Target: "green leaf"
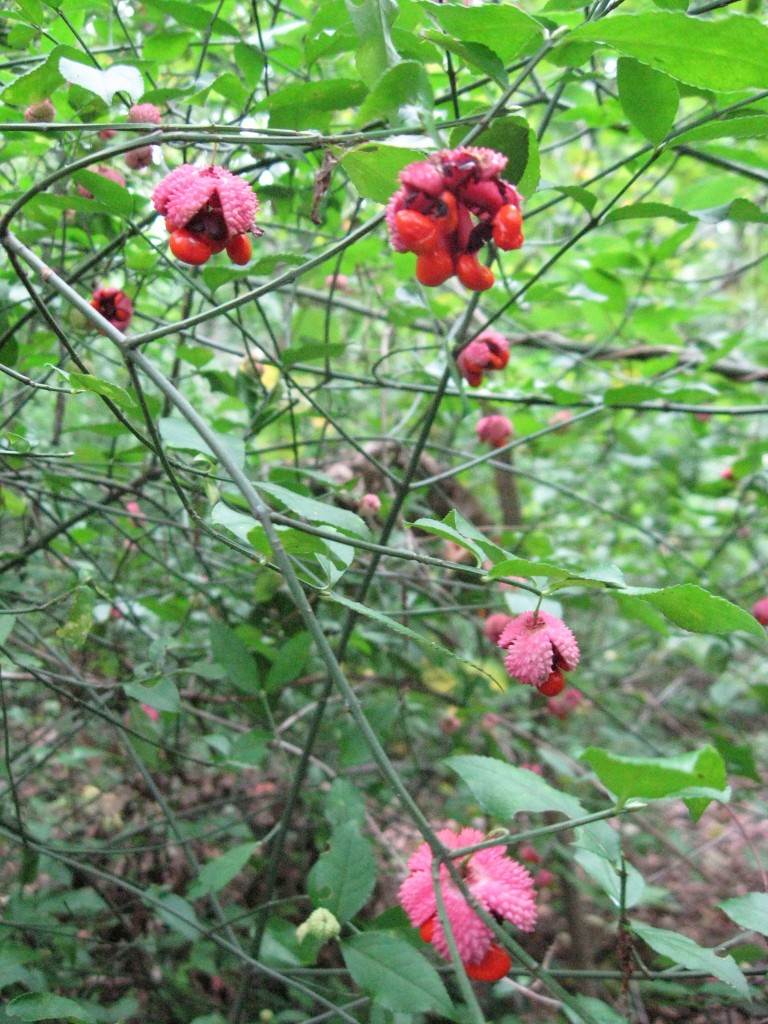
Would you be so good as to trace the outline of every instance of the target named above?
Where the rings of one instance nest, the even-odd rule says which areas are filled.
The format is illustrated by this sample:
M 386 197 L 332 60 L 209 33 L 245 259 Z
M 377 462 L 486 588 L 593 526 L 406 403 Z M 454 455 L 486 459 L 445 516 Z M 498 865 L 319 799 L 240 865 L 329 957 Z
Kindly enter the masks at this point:
M 628 1018 L 619 1014 L 604 1002 L 594 997 L 576 994 L 572 998 L 580 1013 L 576 1012 L 572 1006 L 563 1005 L 563 1010 L 571 1024 L 629 1024 Z
M 227 757 L 229 763 L 247 767 L 258 767 L 262 765 L 269 752 L 269 744 L 272 734 L 265 730 L 252 730 L 251 732 L 238 736 L 231 744 Z
M 762 114 L 736 116 L 712 121 L 687 130 L 676 136 L 674 140 L 674 145 L 681 145 L 696 142 L 709 141 L 725 137 L 736 138 L 760 138 L 768 135 L 768 115 Z
M 765 640 L 765 630 L 750 613 L 694 584 L 683 584 L 657 590 L 648 590 L 644 588 L 627 588 L 627 592 L 652 605 L 678 626 L 692 632 L 719 634 L 742 630 Z
M 18 996 L 10 1001 L 5 1008 L 6 1015 L 10 1017 L 17 1017 L 24 1021 L 31 1022 L 46 1020 L 63 1020 L 92 1023 L 98 1019 L 90 1008 L 74 1000 L 48 992 L 38 993 L 29 992 Z
M 603 890 L 614 905 L 620 907 L 622 896 L 622 880 L 618 868 L 608 860 L 593 852 L 585 849 L 576 849 L 573 855 L 574 859 L 583 869 Z M 635 906 L 642 900 L 645 889 L 645 882 L 641 874 L 630 863 L 625 863 L 626 878 L 624 896 L 624 907 L 629 908 Z
M 375 1003 L 395 1012 L 416 1013 L 432 1011 L 451 1015 L 454 1007 L 438 973 L 422 954 L 409 943 L 386 934 L 370 931 L 353 936 L 341 942 L 342 955 L 352 978 L 358 986 L 372 998 Z
M 271 692 L 278 687 L 297 678 L 301 673 L 311 653 L 313 640 L 307 631 L 300 631 L 289 638 L 276 652 L 265 681 L 264 687 L 267 692 Z
M 146 6 L 168 15 L 181 25 L 186 25 L 206 33 L 218 34 L 237 37 L 240 33 L 235 27 L 222 19 L 214 16 L 202 3 L 189 3 L 182 0 L 145 0 Z
M 234 630 L 222 622 L 212 621 L 209 627 L 212 659 L 224 668 L 230 681 L 233 685 L 244 693 L 253 695 L 261 692 L 258 665 L 245 644 Z
M 142 44 L 142 55 L 145 60 L 151 61 L 158 60 L 166 62 L 183 56 L 188 52 L 194 39 L 193 33 L 187 31 L 171 30 L 156 31 L 144 37 Z
M 651 758 L 629 757 L 613 754 L 603 749 L 588 747 L 581 756 L 593 769 L 603 785 L 611 791 L 622 804 L 630 798 L 655 799 L 678 797 L 703 797 L 707 802 L 712 799 L 727 802 L 730 795 L 725 767 L 722 757 L 713 747 L 706 746 L 697 751 L 665 758 Z
M 123 388 L 109 381 L 101 379 L 92 375 L 75 372 L 69 372 L 68 381 L 75 389 L 98 394 L 109 399 L 117 406 L 127 411 L 136 411 L 136 404 L 130 394 Z
M 538 144 L 535 132 L 521 115 L 509 115 L 497 119 L 473 141 L 472 145 L 491 148 L 505 155 L 508 160 L 502 176 L 516 185 L 523 197 L 528 198 L 534 193 L 538 185 L 540 176 L 540 162 Z M 450 137 L 451 146 L 458 146 L 466 132 L 466 128 L 460 127 L 453 130 Z
M 80 56 L 79 52 L 69 47 L 56 46 L 43 62 L 33 70 L 13 80 L 1 93 L 3 102 L 22 106 L 50 98 L 65 81 L 59 69 L 59 61 L 63 55 Z
M 311 82 L 292 82 L 284 86 L 272 95 L 263 104 L 270 113 L 270 126 L 290 128 L 296 130 L 310 129 L 316 127 L 319 113 L 343 110 L 358 106 L 367 95 L 367 88 L 362 82 L 352 79 L 327 79 Z
M 163 417 L 159 422 L 160 435 L 166 445 L 171 448 L 201 453 L 218 461 L 218 457 L 212 451 L 193 426 L 180 416 Z M 241 438 L 218 434 L 217 439 L 221 446 L 228 454 L 231 459 L 239 468 L 243 466 L 245 461 L 245 449 Z
M 277 501 L 292 513 L 308 520 L 313 524 L 319 523 L 328 524 L 345 533 L 370 539 L 370 530 L 361 517 L 352 512 L 314 499 L 277 484 L 269 483 L 258 483 L 256 489 Z
M 134 198 L 128 190 L 117 182 L 111 180 L 96 172 L 87 169 L 82 169 L 73 174 L 73 179 L 91 193 L 95 201 L 105 208 L 109 213 L 123 217 L 129 217 L 133 215 L 134 209 Z
M 172 929 L 180 934 L 189 941 L 199 940 L 206 929 L 199 921 L 191 904 L 180 896 L 171 893 L 159 895 L 154 909 L 158 916 Z
M 522 54 L 532 52 L 542 42 L 543 30 L 541 24 L 515 6 L 487 4 L 466 8 L 457 4 L 436 4 L 432 2 L 423 2 L 419 5 L 451 36 L 465 43 L 478 43 L 490 48 L 499 56 L 504 64 L 509 64 Z M 486 143 L 472 142 L 481 145 Z
M 135 683 L 124 684 L 123 689 L 127 696 L 160 711 L 178 713 L 180 706 L 180 698 L 178 689 L 172 680 L 165 678 L 160 680 L 154 686 L 146 686 Z
M 83 586 L 77 589 L 65 623 L 56 629 L 56 635 L 76 648 L 80 648 L 85 644 L 93 625 L 93 612 L 95 600 L 91 587 Z
M 385 71 L 373 86 L 369 95 L 360 108 L 357 120 L 360 125 L 379 118 L 385 118 L 393 123 L 397 122 L 400 108 L 407 105 L 417 107 L 422 110 L 431 111 L 434 105 L 434 101 L 429 76 L 421 63 L 411 60 L 399 63 Z
M 371 144 L 351 150 L 344 155 L 340 162 L 361 197 L 373 200 L 380 203 L 387 203 L 395 191 L 399 188 L 398 175 L 401 170 L 410 163 L 423 159 L 423 154 L 415 150 L 388 145 Z
M 650 12 L 633 15 L 616 15 L 580 26 L 566 37 L 568 43 L 590 40 L 609 46 L 621 53 L 632 57 L 694 87 L 722 92 L 768 88 L 768 62 L 764 59 L 768 48 L 768 27 L 758 19 L 733 13 L 721 20 L 698 19 L 682 13 L 662 12 Z
M 621 57 L 618 62 L 617 79 L 619 98 L 623 109 L 631 124 L 655 145 L 659 144 L 669 132 L 675 120 L 679 101 L 679 92 L 676 82 L 666 74 L 630 57 Z
M 534 812 L 557 811 L 570 818 L 583 817 L 587 812 L 576 798 L 556 790 L 534 772 L 512 766 L 501 760 L 481 755 L 457 755 L 446 759 L 443 763 L 459 775 L 471 791 L 483 811 L 500 820 L 506 821 L 521 812 Z
M 144 93 L 144 81 L 138 68 L 126 65 L 112 65 L 103 71 L 91 65 L 83 64 L 62 56 L 59 61 L 59 71 L 66 81 L 78 86 L 100 97 L 106 105 L 110 105 L 115 94 L 119 92 L 126 93 L 136 104 Z
M 426 518 L 421 518 L 409 525 L 415 528 L 455 543 L 473 554 L 478 565 L 482 564 L 487 556 L 481 547 L 458 530 L 444 522 L 441 522 Z
M 369 841 L 360 835 L 357 821 L 351 820 L 333 829 L 328 850 L 322 854 L 311 869 L 307 880 L 309 893 L 316 907 L 322 906 L 330 911 L 342 924 L 351 919 L 368 901 L 375 886 L 377 870 L 376 859 Z
M 603 218 L 602 223 L 609 223 L 633 219 L 668 218 L 680 223 L 688 223 L 695 222 L 696 218 L 685 210 L 666 204 L 651 202 L 640 202 L 614 208 Z
M 196 878 L 192 880 L 187 892 L 188 899 L 196 899 L 210 892 L 217 892 L 234 879 L 245 867 L 255 851 L 261 845 L 255 841 L 235 846 L 225 853 L 206 863 L 200 870 Z
M 346 0 L 346 6 L 349 17 L 357 33 L 360 45 L 356 55 L 356 64 L 358 72 L 369 86 L 373 85 L 387 69 L 396 65 L 401 60 L 391 38 L 391 27 L 398 14 L 397 0 Z
M 428 31 L 423 34 L 440 47 L 459 57 L 467 66 L 472 67 L 491 78 L 504 88 L 508 86 L 508 76 L 503 62 L 489 46 L 478 42 L 470 42 L 454 39 L 441 33 Z
M 254 89 L 262 76 L 265 61 L 264 54 L 255 46 L 242 42 L 238 42 L 233 49 L 234 62 L 250 89 Z
M 722 910 L 737 924 L 742 928 L 757 932 L 768 937 L 768 893 L 762 892 L 753 892 L 742 896 L 724 900 L 716 905 Z
M 656 952 L 689 970 L 702 971 L 712 975 L 738 991 L 740 995 L 750 998 L 750 993 L 747 981 L 731 956 L 720 957 L 710 949 L 702 947 L 693 940 L 679 933 L 653 927 L 640 922 L 632 921 L 629 928 Z

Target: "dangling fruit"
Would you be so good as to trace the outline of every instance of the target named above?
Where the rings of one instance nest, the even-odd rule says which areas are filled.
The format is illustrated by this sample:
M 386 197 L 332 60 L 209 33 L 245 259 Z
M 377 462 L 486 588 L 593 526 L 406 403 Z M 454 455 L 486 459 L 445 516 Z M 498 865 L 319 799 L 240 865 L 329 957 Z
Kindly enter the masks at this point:
M 445 282 L 454 273 L 453 262 L 448 252 L 440 249 L 422 253 L 417 257 L 416 270 L 417 280 L 423 285 L 429 287 L 435 287 Z
M 231 261 L 237 265 L 246 265 L 250 260 L 252 253 L 252 245 L 250 239 L 244 234 L 240 234 L 233 237 L 226 245 L 226 251 Z
M 558 695 L 565 688 L 566 682 L 565 677 L 561 669 L 557 668 L 550 674 L 544 682 L 537 687 L 538 691 L 544 696 L 549 697 Z
M 518 249 L 523 245 L 522 224 L 522 214 L 518 207 L 512 204 L 508 204 L 500 207 L 493 220 L 493 239 L 496 245 L 503 250 L 508 251 Z
M 472 291 L 485 291 L 494 285 L 494 276 L 490 268 L 479 263 L 475 255 L 464 253 L 457 261 L 456 273 L 462 283 Z
M 468 976 L 475 980 L 491 982 L 498 981 L 509 972 L 511 965 L 511 959 L 505 950 L 495 945 L 491 945 L 480 963 L 464 965 Z
M 169 245 L 172 253 L 182 262 L 192 265 L 200 265 L 206 263 L 213 251 L 205 238 L 184 228 L 176 229 L 170 236 Z
M 422 940 L 429 943 L 433 938 L 435 922 L 435 917 L 430 918 L 421 925 L 419 930 Z
M 401 210 L 395 216 L 395 226 L 398 237 L 407 248 L 418 255 L 423 253 L 432 252 L 439 246 L 441 239 L 440 229 L 435 221 L 424 215 L 414 210 Z

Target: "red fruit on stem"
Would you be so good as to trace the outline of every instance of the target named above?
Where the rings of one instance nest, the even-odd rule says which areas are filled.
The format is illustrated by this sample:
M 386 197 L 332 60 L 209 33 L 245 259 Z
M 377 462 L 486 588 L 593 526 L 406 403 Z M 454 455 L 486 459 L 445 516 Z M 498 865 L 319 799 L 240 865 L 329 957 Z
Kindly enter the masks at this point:
M 465 253 L 458 258 L 456 272 L 459 279 L 466 287 L 473 291 L 485 291 L 494 285 L 494 276 L 490 268 L 479 263 L 475 255 Z
M 248 263 L 252 254 L 252 245 L 250 239 L 244 234 L 238 234 L 226 244 L 226 250 L 229 257 L 232 262 L 238 265 L 244 265 Z
M 399 238 L 410 251 L 419 254 L 431 252 L 438 248 L 441 238 L 441 232 L 437 223 L 426 216 L 414 210 L 401 210 L 395 216 L 395 227 Z
M 555 696 L 560 693 L 565 688 L 566 682 L 563 672 L 558 668 L 549 675 L 546 680 L 537 687 L 538 691 L 544 696 L 548 697 Z
M 475 980 L 491 982 L 498 981 L 509 972 L 511 965 L 511 959 L 505 950 L 495 945 L 491 945 L 480 963 L 464 965 L 468 976 Z
M 423 285 L 429 287 L 435 287 L 445 282 L 454 273 L 453 262 L 448 252 L 440 248 L 432 251 L 419 254 L 417 258 L 416 269 L 417 280 Z
M 211 256 L 212 250 L 206 239 L 183 228 L 174 231 L 170 236 L 169 245 L 172 252 L 180 261 L 194 266 L 204 264 Z
M 493 240 L 498 247 L 506 251 L 518 249 L 523 245 L 522 224 L 522 215 L 518 207 L 512 204 L 508 204 L 501 207 L 493 219 Z
M 423 923 L 419 929 L 422 940 L 426 942 L 431 942 L 434 932 L 435 920 L 433 916 Z

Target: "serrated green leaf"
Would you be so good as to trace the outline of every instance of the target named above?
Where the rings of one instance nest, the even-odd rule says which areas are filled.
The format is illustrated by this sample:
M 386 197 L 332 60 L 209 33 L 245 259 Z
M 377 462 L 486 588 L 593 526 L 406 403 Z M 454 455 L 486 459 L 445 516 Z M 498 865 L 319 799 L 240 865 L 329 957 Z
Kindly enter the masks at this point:
M 395 1012 L 412 1013 L 435 1011 L 452 1015 L 453 1006 L 438 973 L 419 951 L 405 941 L 377 932 L 365 932 L 343 940 L 341 946 L 344 961 L 355 983 L 372 998 L 375 1003 Z
M 187 892 L 188 899 L 196 899 L 210 892 L 217 892 L 234 879 L 245 867 L 260 844 L 256 842 L 250 842 L 236 846 L 205 864 L 199 871 L 196 878 L 192 880 Z
M 590 40 L 612 47 L 620 53 L 633 57 L 691 86 L 723 92 L 768 88 L 768 64 L 764 58 L 768 48 L 768 27 L 756 18 L 735 14 L 720 20 L 694 18 L 682 13 L 664 12 L 649 12 L 630 15 L 619 14 L 583 25 L 571 32 L 567 38 L 568 43 Z
M 543 35 L 542 25 L 517 7 L 504 4 L 487 4 L 468 8 L 455 4 L 423 3 L 419 5 L 451 36 L 466 43 L 479 43 L 492 49 L 504 64 L 508 64 L 524 53 L 532 52 L 541 42 Z
M 600 780 L 622 803 L 631 798 L 656 799 L 675 797 L 700 797 L 727 802 L 730 794 L 723 759 L 713 747 L 706 746 L 697 751 L 666 758 L 645 758 L 620 756 L 600 748 L 588 747 L 581 756 L 592 768 Z
M 423 154 L 415 150 L 392 146 L 372 144 L 348 151 L 341 159 L 341 164 L 361 197 L 373 200 L 380 203 L 387 203 L 395 191 L 399 188 L 398 173 L 411 162 L 422 160 Z
M 450 541 L 460 546 L 473 554 L 479 566 L 485 559 L 485 552 L 474 542 L 446 523 L 426 518 L 421 518 L 409 525 L 415 528 Z
M 768 937 L 768 892 L 753 892 L 742 896 L 724 900 L 716 905 L 742 928 L 757 932 Z
M 621 57 L 618 62 L 617 81 L 620 103 L 631 124 L 655 145 L 659 144 L 669 132 L 674 122 L 679 102 L 679 90 L 675 81 L 666 74 L 630 57 Z
M 322 854 L 311 869 L 307 880 L 309 893 L 316 907 L 322 906 L 330 911 L 342 924 L 349 920 L 363 907 L 370 897 L 375 886 L 377 870 L 376 859 L 370 842 L 360 835 L 359 826 L 355 820 L 350 820 L 335 828 L 332 833 L 328 850 Z
M 77 171 L 73 174 L 73 179 L 93 196 L 93 200 L 105 208 L 109 213 L 123 217 L 129 217 L 133 215 L 134 209 L 134 200 L 132 194 L 124 187 L 118 183 L 94 171 L 85 169 Z
M 603 219 L 602 223 L 611 223 L 626 220 L 656 218 L 668 218 L 682 224 L 695 222 L 695 217 L 683 209 L 665 204 L 653 202 L 641 202 L 613 208 Z
M 400 108 L 407 106 L 414 106 L 425 111 L 431 111 L 434 105 L 434 100 L 429 76 L 421 63 L 413 60 L 408 60 L 399 63 L 387 69 L 374 84 L 365 102 L 361 105 L 357 120 L 360 125 L 379 118 L 386 118 L 393 123 L 397 121 Z
M 76 389 L 98 394 L 109 399 L 120 408 L 130 412 L 136 410 L 136 404 L 129 393 L 123 388 L 109 381 L 101 379 L 92 375 L 75 372 L 70 372 L 68 376 L 69 383 Z
M 534 812 L 557 811 L 570 818 L 579 818 L 587 813 L 577 799 L 555 789 L 533 772 L 512 766 L 501 760 L 479 755 L 457 755 L 446 759 L 444 763 L 462 778 L 483 810 L 498 820 L 507 821 L 519 812 Z
M 258 483 L 256 489 L 277 501 L 292 513 L 308 520 L 313 524 L 318 523 L 328 524 L 343 532 L 368 539 L 371 533 L 365 522 L 353 512 L 328 504 L 298 493 L 280 485 L 271 483 Z
M 703 971 L 714 976 L 735 989 L 740 995 L 750 998 L 749 986 L 746 979 L 731 956 L 720 957 L 712 950 L 701 946 L 687 936 L 664 929 L 655 928 L 640 922 L 630 921 L 630 927 L 632 931 L 658 953 L 690 970 Z
M 729 137 L 734 138 L 756 138 L 763 137 L 768 134 L 768 115 L 762 114 L 755 114 L 712 121 L 687 130 L 674 138 L 674 145 L 681 145 Z
M 504 88 L 508 86 L 508 76 L 503 62 L 491 48 L 483 43 L 471 42 L 455 39 L 438 32 L 426 31 L 424 35 L 441 48 L 461 58 L 467 66 L 472 67 L 491 78 Z
M 359 39 L 359 46 L 356 56 L 357 70 L 369 86 L 374 84 L 388 68 L 395 66 L 401 60 L 391 38 L 391 27 L 398 14 L 398 3 L 394 0 L 346 0 L 346 10 Z
M 682 584 L 656 590 L 648 590 L 644 588 L 627 588 L 627 592 L 652 605 L 678 626 L 692 632 L 719 634 L 742 630 L 765 640 L 765 630 L 750 613 L 694 584 Z

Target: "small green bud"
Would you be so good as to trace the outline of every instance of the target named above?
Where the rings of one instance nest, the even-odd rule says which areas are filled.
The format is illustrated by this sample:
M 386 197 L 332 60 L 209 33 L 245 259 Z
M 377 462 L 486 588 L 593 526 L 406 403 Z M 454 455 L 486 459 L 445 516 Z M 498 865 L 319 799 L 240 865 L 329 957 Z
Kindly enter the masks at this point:
M 303 942 L 304 938 L 308 935 L 318 938 L 322 943 L 338 936 L 340 932 L 340 924 L 333 914 L 325 908 L 318 908 L 312 912 L 305 922 L 298 926 L 296 930 L 296 936 L 299 943 Z

